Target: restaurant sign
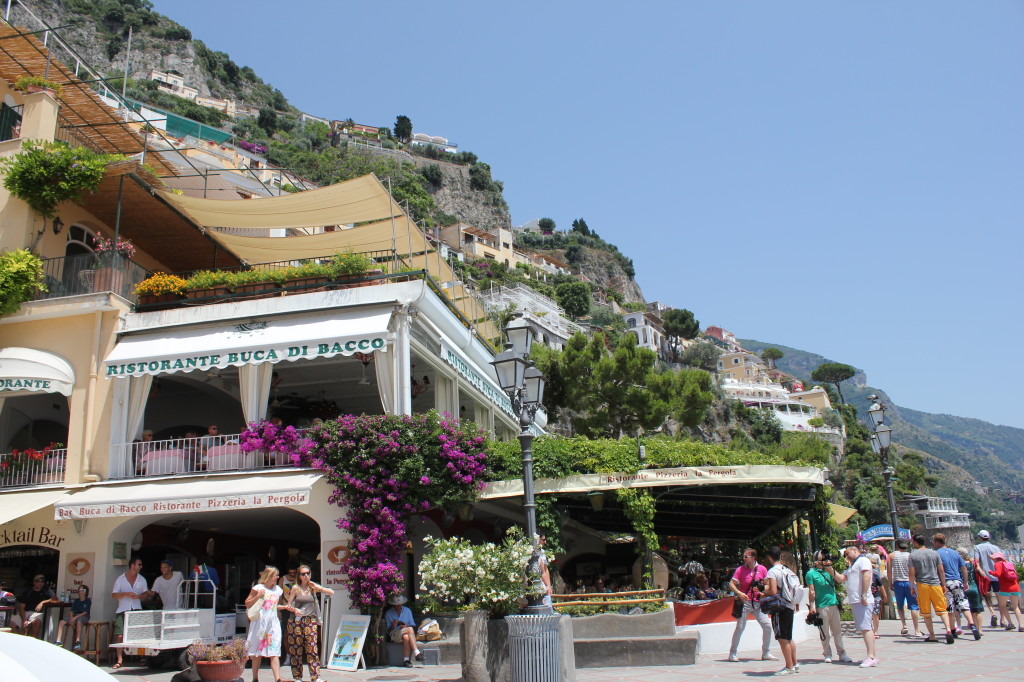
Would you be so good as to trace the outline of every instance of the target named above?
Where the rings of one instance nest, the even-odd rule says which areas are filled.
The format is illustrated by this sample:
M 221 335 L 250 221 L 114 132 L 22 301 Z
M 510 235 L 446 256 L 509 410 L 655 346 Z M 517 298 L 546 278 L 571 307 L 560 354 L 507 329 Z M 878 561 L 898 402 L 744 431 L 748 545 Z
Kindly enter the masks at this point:
M 695 486 L 734 483 L 754 484 L 763 483 L 775 483 L 792 484 L 797 483 L 822 485 L 824 481 L 822 470 L 815 467 L 776 465 L 739 465 L 735 466 L 687 467 L 642 470 L 635 473 L 588 474 L 558 478 L 536 479 L 535 494 L 576 493 L 624 488 Z M 481 494 L 480 499 L 490 499 L 521 496 L 523 492 L 523 480 L 508 480 L 488 483 Z
M 13 391 L 21 391 L 25 390 L 34 391 L 44 391 L 48 392 L 56 390 L 52 388 L 53 379 L 47 379 L 24 377 L 16 378 L 0 378 L 0 390 Z
M 518 419 L 507 395 L 482 376 L 454 349 L 442 342 L 441 347 L 441 356 L 449 364 L 465 379 L 491 402 L 507 414 Z
M 343 341 L 327 342 L 303 345 L 283 345 L 207 354 L 169 355 L 162 358 L 145 359 L 123 363 L 107 363 L 106 372 L 107 377 L 118 377 L 192 370 L 197 369 L 215 369 L 268 362 L 274 363 L 284 360 L 313 359 L 320 357 L 332 357 L 338 355 L 351 355 L 357 352 L 370 352 L 385 348 L 387 340 L 382 336 L 373 336 Z
M 249 493 L 237 495 L 228 494 L 186 498 L 151 500 L 126 500 L 117 502 L 87 503 L 62 502 L 55 505 L 55 519 L 79 519 L 156 514 L 166 514 L 266 508 L 309 504 L 311 491 L 307 490 Z

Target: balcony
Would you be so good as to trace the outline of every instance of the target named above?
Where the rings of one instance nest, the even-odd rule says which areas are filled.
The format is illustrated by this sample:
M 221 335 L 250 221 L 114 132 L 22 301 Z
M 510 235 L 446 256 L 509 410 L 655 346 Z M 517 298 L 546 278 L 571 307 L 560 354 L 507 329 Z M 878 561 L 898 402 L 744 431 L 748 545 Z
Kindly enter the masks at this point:
M 34 451 L 25 451 L 0 454 L 0 489 L 24 487 L 63 485 L 66 465 L 67 449 L 50 449 L 44 456 L 40 454 L 38 460 L 34 455 Z
M 133 261 L 126 259 L 116 259 L 112 261 L 104 261 L 97 254 L 88 253 L 43 260 L 45 290 L 37 292 L 33 300 L 42 300 L 105 292 L 111 292 L 133 302 L 137 300 L 134 291 L 136 286 L 149 275 L 149 271 Z
M 240 448 L 240 434 L 180 438 L 113 445 L 111 449 L 111 479 L 128 479 L 199 473 L 253 471 L 294 467 L 289 456 L 281 453 L 245 452 Z
M 924 517 L 924 524 L 926 529 L 958 528 L 970 526 L 969 514 L 956 514 L 948 516 L 928 516 Z

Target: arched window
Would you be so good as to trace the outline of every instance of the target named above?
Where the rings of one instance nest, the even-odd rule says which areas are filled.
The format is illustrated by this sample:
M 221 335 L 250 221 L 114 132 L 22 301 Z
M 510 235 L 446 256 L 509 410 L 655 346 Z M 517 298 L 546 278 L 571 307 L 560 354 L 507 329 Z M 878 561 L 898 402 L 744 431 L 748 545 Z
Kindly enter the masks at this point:
M 68 237 L 65 249 L 65 256 L 72 256 L 84 254 L 93 253 L 98 241 L 96 236 L 91 230 L 79 225 L 72 225 L 68 231 Z

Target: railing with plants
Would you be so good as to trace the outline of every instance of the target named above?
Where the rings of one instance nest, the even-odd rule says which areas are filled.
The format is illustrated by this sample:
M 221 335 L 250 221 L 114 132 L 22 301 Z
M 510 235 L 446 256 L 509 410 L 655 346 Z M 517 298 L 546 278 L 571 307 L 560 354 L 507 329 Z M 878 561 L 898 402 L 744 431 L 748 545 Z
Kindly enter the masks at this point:
M 204 302 L 271 293 L 299 292 L 317 288 L 333 288 L 368 283 L 386 277 L 385 264 L 395 261 L 394 252 L 388 250 L 359 253 L 341 253 L 326 257 L 296 261 L 283 261 L 242 267 L 195 271 L 173 274 L 158 272 L 138 284 L 134 291 L 140 298 L 140 307 L 174 304 L 186 300 Z
M 601 613 L 613 613 L 628 612 L 638 608 L 643 611 L 658 611 L 665 608 L 665 589 L 653 589 L 610 593 L 552 594 L 553 606 L 558 613 L 574 616 L 594 615 Z
M 24 486 L 51 485 L 63 484 L 66 464 L 67 450 L 59 443 L 53 443 L 41 449 L 28 448 L 24 449 L 13 449 L 10 453 L 0 454 L 0 488 Z
M 34 295 L 34 300 L 51 299 L 107 291 L 112 292 L 134 302 L 136 298 L 135 289 L 150 274 L 148 270 L 131 259 L 123 257 L 106 257 L 93 253 L 88 253 L 42 260 L 43 270 L 42 282 L 45 288 Z
M 292 427 L 279 428 L 265 421 L 254 423 L 240 434 L 194 435 L 178 438 L 117 444 L 111 449 L 112 465 L 111 478 L 133 478 L 219 471 L 245 471 L 295 466 L 300 452 L 305 452 L 305 430 Z

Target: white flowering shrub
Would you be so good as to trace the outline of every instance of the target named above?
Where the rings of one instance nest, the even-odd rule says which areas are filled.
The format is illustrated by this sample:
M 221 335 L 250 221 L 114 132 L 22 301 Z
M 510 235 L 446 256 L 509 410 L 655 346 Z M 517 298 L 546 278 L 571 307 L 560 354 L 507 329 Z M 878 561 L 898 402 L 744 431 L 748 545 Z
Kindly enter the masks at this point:
M 438 539 L 427 537 L 425 541 L 432 548 L 420 563 L 419 571 L 422 589 L 427 594 L 420 599 L 421 605 L 430 609 L 455 611 L 484 610 L 492 617 L 498 617 L 519 611 L 519 601 L 527 594 L 527 568 L 533 547 L 518 528 L 512 528 L 500 544 L 489 543 L 474 545 L 462 538 Z

